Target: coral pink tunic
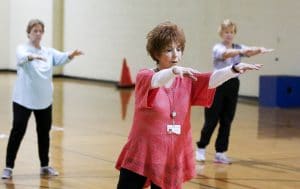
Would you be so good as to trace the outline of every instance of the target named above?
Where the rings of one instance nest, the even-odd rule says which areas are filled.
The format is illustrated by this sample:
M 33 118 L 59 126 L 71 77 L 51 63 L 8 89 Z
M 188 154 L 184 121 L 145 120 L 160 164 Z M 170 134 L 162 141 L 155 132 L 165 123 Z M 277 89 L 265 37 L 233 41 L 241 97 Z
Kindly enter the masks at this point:
M 151 70 L 146 69 L 139 72 L 136 79 L 135 98 L 135 110 L 132 128 L 125 146 L 124 146 L 116 164 L 116 169 L 125 168 L 148 178 L 147 187 L 150 181 L 164 189 L 180 189 L 183 182 L 192 179 L 195 175 L 195 166 L 194 153 L 192 141 L 190 119 L 191 105 L 197 105 L 209 107 L 213 101 L 215 89 L 208 89 L 210 73 L 200 74 L 196 75 L 198 81 L 193 81 L 189 78 L 185 78 L 176 77 L 173 82 L 170 88 L 161 87 L 155 89 L 151 89 L 151 79 L 155 72 Z M 167 125 L 173 124 L 170 114 L 174 109 L 176 112 L 175 124 L 181 125 L 181 134 L 167 133 Z

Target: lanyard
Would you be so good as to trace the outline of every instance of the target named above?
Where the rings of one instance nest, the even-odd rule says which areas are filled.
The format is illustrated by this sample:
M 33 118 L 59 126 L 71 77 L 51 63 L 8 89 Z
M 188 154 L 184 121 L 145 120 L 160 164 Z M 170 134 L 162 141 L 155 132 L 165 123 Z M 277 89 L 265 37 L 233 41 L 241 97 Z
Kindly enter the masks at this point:
M 175 98 L 175 90 L 172 86 L 172 84 L 170 88 L 169 89 L 171 90 L 167 90 L 165 87 L 163 91 L 165 92 L 168 97 L 170 108 L 170 116 L 172 119 L 172 124 L 175 125 L 175 119 L 177 115 L 176 111 L 175 110 L 175 102 L 174 104 Z M 154 70 L 154 72 L 156 72 L 160 71 L 159 68 L 156 68 L 152 70 Z M 170 97 L 169 95 L 169 92 L 167 91 L 171 91 L 172 97 L 172 102 Z M 174 78 L 173 82 L 176 82 L 176 78 Z
M 169 101 L 170 111 L 170 116 L 172 119 L 172 124 L 175 125 L 175 119 L 177 115 L 177 112 L 175 110 L 175 88 L 172 87 L 172 85 L 169 89 L 171 90 L 167 90 L 165 87 L 164 90 L 167 95 Z M 171 96 L 170 98 L 169 91 L 171 92 Z M 176 79 L 175 77 L 174 79 Z M 175 82 L 174 80 L 173 82 Z

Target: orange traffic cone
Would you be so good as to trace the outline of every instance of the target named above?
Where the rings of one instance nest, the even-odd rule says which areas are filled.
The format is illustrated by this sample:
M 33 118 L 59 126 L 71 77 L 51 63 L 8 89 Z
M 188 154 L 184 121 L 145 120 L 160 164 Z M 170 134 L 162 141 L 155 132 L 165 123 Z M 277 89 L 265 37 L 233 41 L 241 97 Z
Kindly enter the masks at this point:
M 124 57 L 123 62 L 122 71 L 120 81 L 117 85 L 118 88 L 132 88 L 136 85 L 132 82 L 131 78 L 129 68 L 127 65 L 126 57 L 125 59 Z

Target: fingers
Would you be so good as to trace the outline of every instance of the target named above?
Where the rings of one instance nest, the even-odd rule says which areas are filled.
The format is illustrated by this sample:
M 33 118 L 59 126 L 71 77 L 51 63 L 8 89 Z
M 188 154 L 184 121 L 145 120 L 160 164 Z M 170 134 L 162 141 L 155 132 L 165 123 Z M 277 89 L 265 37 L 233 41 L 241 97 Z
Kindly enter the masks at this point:
M 72 52 L 72 57 L 76 56 L 83 55 L 83 52 L 77 49 Z
M 199 74 L 201 72 L 195 69 L 190 68 L 190 71 L 193 73 Z
M 261 47 L 260 50 L 260 51 L 262 54 L 272 52 L 275 50 L 273 49 L 266 49 L 265 47 Z
M 186 74 L 185 72 L 183 76 L 186 77 L 188 77 L 195 81 L 198 79 L 194 76 L 194 75 L 192 71 L 189 70 L 188 72 L 187 70 Z
M 182 67 L 176 66 L 176 69 L 175 67 L 177 74 L 178 75 L 182 78 L 184 77 L 188 77 L 194 80 L 198 80 L 197 79 L 194 75 L 194 74 L 201 73 L 199 71 L 195 69 Z
M 260 64 L 254 64 L 250 66 L 252 67 L 250 68 L 257 70 L 258 70 L 264 65 Z
M 245 71 L 248 70 L 258 70 L 264 65 L 260 64 L 247 64 L 247 66 L 246 64 L 244 68 L 241 69 Z
M 192 80 L 197 81 L 197 78 L 192 74 L 186 74 L 183 76 L 191 78 Z
M 263 65 L 261 64 L 251 64 L 245 63 L 241 63 L 237 65 L 236 66 L 237 69 L 241 74 L 244 73 L 249 70 L 260 70 L 258 69 L 262 68 Z
M 79 55 L 83 55 L 84 53 L 82 51 L 78 50 L 76 50 L 76 54 Z
M 200 72 L 198 70 L 190 68 L 187 68 L 186 73 L 185 77 L 186 76 L 190 78 L 195 81 L 198 79 L 193 75 L 195 74 L 199 74 Z
M 263 66 L 263 64 L 253 64 L 258 68 L 262 68 Z
M 265 49 L 264 52 L 265 53 L 273 52 L 275 50 L 273 49 Z

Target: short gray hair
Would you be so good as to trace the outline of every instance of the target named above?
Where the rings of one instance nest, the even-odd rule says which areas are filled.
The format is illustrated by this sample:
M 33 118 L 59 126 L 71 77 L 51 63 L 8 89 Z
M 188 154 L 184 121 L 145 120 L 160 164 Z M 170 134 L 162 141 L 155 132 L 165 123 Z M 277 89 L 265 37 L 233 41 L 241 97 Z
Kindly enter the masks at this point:
M 31 19 L 28 24 L 27 27 L 27 31 L 26 29 L 27 34 L 29 34 L 34 26 L 39 25 L 41 25 L 42 29 L 43 33 L 44 32 L 44 28 L 45 28 L 44 24 L 41 20 L 37 19 Z

